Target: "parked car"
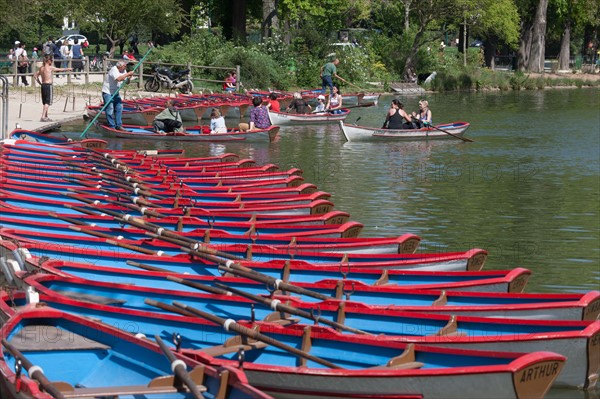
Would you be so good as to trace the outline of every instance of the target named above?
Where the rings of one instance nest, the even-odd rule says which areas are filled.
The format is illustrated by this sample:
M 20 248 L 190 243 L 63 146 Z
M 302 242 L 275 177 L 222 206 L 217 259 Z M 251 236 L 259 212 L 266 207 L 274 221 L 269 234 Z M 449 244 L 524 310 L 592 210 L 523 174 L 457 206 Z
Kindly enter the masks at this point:
M 87 47 L 89 46 L 89 42 L 86 36 L 79 34 L 73 34 L 71 35 L 63 36 L 56 40 L 59 41 L 63 42 L 66 40 L 68 44 L 74 44 L 74 39 L 78 39 L 79 44 L 83 46 L 83 47 Z
M 483 42 L 480 40 L 474 40 L 470 45 L 470 47 L 479 47 L 483 46 Z

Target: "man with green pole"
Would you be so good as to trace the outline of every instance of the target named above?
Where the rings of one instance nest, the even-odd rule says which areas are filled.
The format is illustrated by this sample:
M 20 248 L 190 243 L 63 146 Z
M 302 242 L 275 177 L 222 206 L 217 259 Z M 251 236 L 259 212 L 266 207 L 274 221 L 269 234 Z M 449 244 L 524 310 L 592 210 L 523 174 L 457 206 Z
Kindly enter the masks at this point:
M 104 81 L 102 88 L 102 95 L 103 101 L 106 106 L 105 109 L 107 122 L 110 127 L 119 130 L 124 130 L 122 126 L 122 115 L 123 107 L 122 100 L 119 94 L 119 90 L 122 82 L 126 79 L 131 77 L 134 75 L 134 71 L 126 72 L 127 62 L 128 61 L 122 60 L 116 63 L 108 72 Z
M 118 61 L 117 64 L 110 69 L 104 81 L 102 89 L 102 96 L 104 105 L 84 130 L 79 137 L 86 137 L 87 132 L 91 126 L 106 109 L 106 116 L 109 126 L 118 130 L 124 130 L 122 126 L 122 114 L 123 106 L 119 91 L 122 85 L 119 83 L 123 82 L 127 83 L 129 78 L 133 76 L 136 70 L 150 53 L 152 49 L 150 48 L 134 68 L 131 72 L 125 72 L 128 61 L 122 60 Z

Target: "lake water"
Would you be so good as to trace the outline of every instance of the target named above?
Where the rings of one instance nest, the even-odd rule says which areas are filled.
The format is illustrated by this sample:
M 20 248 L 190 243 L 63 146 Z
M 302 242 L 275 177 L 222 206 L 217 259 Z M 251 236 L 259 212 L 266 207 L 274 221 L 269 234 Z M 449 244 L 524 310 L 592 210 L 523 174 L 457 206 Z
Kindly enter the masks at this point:
M 532 273 L 526 292 L 584 292 L 600 288 L 600 89 L 564 89 L 528 92 L 431 94 L 421 96 L 429 101 L 435 123 L 466 120 L 472 124 L 467 134 L 475 143 L 465 143 L 456 139 L 432 142 L 394 143 L 346 143 L 338 125 L 282 128 L 278 140 L 269 144 L 210 144 L 167 142 L 143 142 L 110 139 L 113 148 L 185 148 L 187 156 L 198 156 L 233 152 L 261 163 L 276 163 L 282 168 L 298 167 L 304 170 L 305 180 L 332 194 L 336 208 L 350 213 L 353 219 L 366 225 L 361 236 L 386 236 L 413 233 L 422 236 L 421 251 L 464 251 L 475 247 L 487 249 L 490 253 L 485 270 L 527 267 Z M 354 122 L 359 116 L 361 125 L 380 127 L 392 97 L 382 97 L 377 107 L 354 109 L 346 122 Z M 549 397 L 560 398 L 585 397 L 584 392 L 552 390 Z M 420 97 L 400 97 L 409 112 L 415 109 Z M 234 126 L 238 121 L 230 119 L 227 125 Z
M 402 143 L 346 143 L 338 125 L 283 127 L 276 142 L 268 144 L 231 143 L 227 144 L 183 143 L 174 141 L 146 142 L 122 139 L 110 139 L 112 148 L 184 148 L 188 156 L 201 156 L 231 152 L 256 160 L 259 164 L 274 163 L 282 168 L 297 167 L 303 169 L 305 180 L 330 193 L 337 209 L 349 212 L 353 219 L 366 225 L 361 236 L 386 236 L 413 233 L 422 237 L 421 251 L 462 251 L 477 247 L 491 252 L 485 269 L 529 268 L 533 273 L 526 290 L 532 292 L 582 292 L 600 288 L 600 91 L 596 89 L 565 89 L 524 92 L 464 93 L 427 95 L 435 123 L 462 120 L 472 123 L 466 136 L 476 141 L 468 144 L 453 138 L 441 141 Z M 377 107 L 354 109 L 346 121 L 368 126 L 380 126 L 393 96 L 382 97 Z M 420 97 L 399 97 L 409 111 L 416 107 Z M 237 119 L 227 119 L 228 126 L 237 125 Z

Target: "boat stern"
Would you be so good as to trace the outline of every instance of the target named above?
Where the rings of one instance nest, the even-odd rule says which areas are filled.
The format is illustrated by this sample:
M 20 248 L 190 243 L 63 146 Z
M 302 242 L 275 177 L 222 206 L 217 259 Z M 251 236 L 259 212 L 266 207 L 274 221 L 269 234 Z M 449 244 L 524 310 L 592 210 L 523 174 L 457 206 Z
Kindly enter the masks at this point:
M 553 383 L 560 373 L 566 360 L 566 357 L 550 352 L 535 352 L 525 356 L 518 361 L 518 365 L 516 370 L 513 374 L 513 382 L 516 394 L 518 399 L 543 399 Z

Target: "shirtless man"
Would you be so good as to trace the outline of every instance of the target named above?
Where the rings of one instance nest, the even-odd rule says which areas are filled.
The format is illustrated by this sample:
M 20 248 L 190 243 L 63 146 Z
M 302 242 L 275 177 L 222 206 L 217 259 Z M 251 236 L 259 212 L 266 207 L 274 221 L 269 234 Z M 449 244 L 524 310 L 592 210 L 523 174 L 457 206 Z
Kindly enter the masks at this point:
M 55 68 L 52 55 L 45 55 L 42 67 L 36 71 L 34 78 L 41 87 L 41 93 L 43 108 L 42 113 L 41 122 L 50 122 L 51 120 L 48 116 L 48 111 L 49 107 L 52 103 L 53 95 L 52 87 L 53 83 L 53 73 L 58 72 L 71 71 L 73 68 Z

